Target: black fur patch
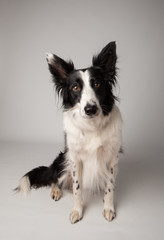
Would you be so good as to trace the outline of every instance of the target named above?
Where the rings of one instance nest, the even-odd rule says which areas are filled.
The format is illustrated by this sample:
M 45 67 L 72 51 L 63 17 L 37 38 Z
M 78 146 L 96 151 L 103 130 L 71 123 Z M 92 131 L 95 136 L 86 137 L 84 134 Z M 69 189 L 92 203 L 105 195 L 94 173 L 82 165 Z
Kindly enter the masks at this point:
M 94 91 L 98 99 L 104 115 L 108 115 L 111 110 L 112 110 L 114 103 L 116 99 L 117 98 L 113 95 L 112 88 L 112 84 L 110 81 L 104 73 L 101 68 L 95 67 L 91 67 L 89 70 L 91 78 L 90 79 L 90 84 Z M 96 82 L 97 83 L 101 84 L 99 88 L 94 87 Z
M 25 175 L 29 177 L 30 184 L 32 188 L 37 188 L 47 186 L 51 186 L 52 183 L 57 183 L 58 179 L 59 178 L 64 174 L 65 158 L 65 154 L 61 152 L 59 155 L 49 167 L 44 167 L 46 166 L 39 167 L 32 170 Z

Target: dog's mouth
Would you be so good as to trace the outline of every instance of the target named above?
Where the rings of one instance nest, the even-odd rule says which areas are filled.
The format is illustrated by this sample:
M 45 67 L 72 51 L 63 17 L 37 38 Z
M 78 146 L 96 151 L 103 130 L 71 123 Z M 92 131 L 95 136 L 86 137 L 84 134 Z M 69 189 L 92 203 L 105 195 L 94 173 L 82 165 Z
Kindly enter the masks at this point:
M 88 116 L 86 115 L 82 116 L 83 118 L 88 119 L 92 119 L 96 118 L 99 114 L 95 114 L 97 115 Z

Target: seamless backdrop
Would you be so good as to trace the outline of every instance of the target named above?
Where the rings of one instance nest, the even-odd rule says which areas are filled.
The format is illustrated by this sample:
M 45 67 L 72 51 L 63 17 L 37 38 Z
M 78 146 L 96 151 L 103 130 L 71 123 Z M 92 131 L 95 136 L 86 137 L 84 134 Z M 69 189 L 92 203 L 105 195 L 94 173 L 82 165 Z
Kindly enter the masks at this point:
M 0 0 L 0 177 L 1 191 L 0 206 L 1 216 L 0 220 L 1 224 L 0 236 L 2 240 L 17 239 L 28 239 L 32 236 L 38 239 L 59 236 L 64 239 L 66 235 L 72 239 L 79 235 L 79 239 L 85 239 L 94 232 L 94 239 L 109 239 L 109 235 L 115 239 L 163 239 L 164 235 L 162 224 L 164 211 L 163 203 L 164 199 L 163 188 L 164 178 L 163 174 L 164 168 L 164 93 L 164 1 L 160 0 L 89 0 L 59 0 Z M 55 92 L 45 58 L 45 52 L 52 52 L 67 60 L 72 58 L 76 68 L 83 68 L 91 65 L 92 56 L 100 51 L 109 41 L 116 41 L 118 58 L 118 86 L 115 91 L 120 100 L 118 104 L 121 110 L 124 122 L 123 133 L 123 147 L 125 152 L 120 161 L 120 173 L 118 177 L 118 217 L 111 225 L 107 225 L 99 215 L 101 220 L 98 220 L 97 208 L 100 212 L 100 206 L 95 200 L 88 200 L 88 205 L 92 206 L 86 210 L 90 215 L 84 217 L 84 221 L 73 228 L 69 225 L 68 215 L 70 208 L 71 198 L 68 194 L 57 207 L 47 201 L 47 196 L 44 191 L 39 191 L 28 200 L 24 200 L 11 196 L 11 189 L 16 185 L 19 178 L 25 171 L 42 164 L 48 165 L 63 144 L 62 117 L 61 104 Z M 61 226 L 64 226 L 64 231 L 61 231 Z M 57 226 L 53 232 L 55 222 Z
M 164 47 L 164 30 L 163 26 L 164 18 L 164 5 L 163 1 L 132 1 L 109 1 L 105 0 L 99 1 L 78 1 L 69 0 L 67 1 L 43 0 L 27 1 L 21 0 L 6 1 L 0 0 L 0 58 L 0 140 L 37 141 L 62 141 L 62 118 L 60 108 L 60 104 L 55 96 L 54 89 L 45 59 L 45 52 L 52 52 L 60 56 L 65 59 L 72 59 L 77 68 L 86 67 L 91 64 L 92 55 L 96 53 L 110 41 L 115 40 L 117 44 L 118 62 L 119 69 L 118 74 L 119 89 L 117 92 L 121 100 L 120 105 L 124 120 L 124 142 L 130 148 L 139 144 L 158 145 L 163 145 L 164 140 L 163 127 L 164 118 L 163 97 L 164 82 L 163 77 Z

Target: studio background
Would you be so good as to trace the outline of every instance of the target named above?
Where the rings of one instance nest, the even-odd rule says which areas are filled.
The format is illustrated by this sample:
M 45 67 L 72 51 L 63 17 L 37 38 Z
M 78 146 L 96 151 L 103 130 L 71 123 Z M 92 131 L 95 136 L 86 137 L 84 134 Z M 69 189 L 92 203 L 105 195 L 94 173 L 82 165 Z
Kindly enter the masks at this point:
M 52 52 L 64 59 L 72 59 L 77 69 L 91 66 L 92 56 L 100 51 L 110 41 L 116 40 L 118 60 L 118 85 L 116 93 L 120 100 L 119 106 L 124 120 L 123 135 L 124 154 L 121 158 L 120 173 L 118 180 L 119 197 L 124 200 L 124 204 L 119 200 L 120 213 L 117 220 L 110 224 L 99 220 L 100 229 L 97 227 L 97 237 L 102 236 L 107 240 L 108 232 L 117 239 L 137 239 L 138 236 L 153 239 L 155 232 L 158 232 L 158 240 L 163 239 L 164 235 L 161 223 L 164 212 L 163 202 L 164 198 L 163 187 L 164 179 L 163 174 L 164 166 L 163 162 L 164 154 L 164 113 L 163 100 L 164 80 L 163 76 L 164 62 L 164 1 L 156 0 L 132 1 L 124 0 L 109 1 L 105 0 L 76 1 L 70 0 L 66 1 L 38 0 L 30 1 L 20 0 L 0 0 L 0 143 L 1 189 L 3 193 L 1 198 L 2 222 L 3 229 L 0 233 L 3 239 L 26 239 L 27 235 L 22 238 L 24 232 L 26 228 L 21 219 L 24 218 L 26 224 L 35 221 L 40 213 L 38 208 L 38 215 L 34 213 L 39 198 L 38 194 L 44 194 L 38 191 L 28 200 L 22 200 L 9 192 L 14 185 L 24 173 L 39 164 L 49 165 L 53 157 L 63 145 L 62 116 L 61 105 L 54 88 L 45 58 L 45 52 Z M 85 231 L 80 229 L 86 229 L 90 232 L 95 226 L 92 222 L 96 209 L 85 214 L 91 216 L 84 219 L 82 225 L 75 226 L 73 234 L 69 224 L 68 213 L 68 208 L 64 216 L 58 212 L 64 208 L 63 202 L 55 210 L 59 216 L 58 220 L 59 228 L 63 228 L 60 223 L 66 214 L 64 221 L 68 234 L 75 236 L 76 231 L 82 231 L 81 238 L 85 236 Z M 45 209 L 44 216 L 51 225 L 50 220 L 55 221 L 55 215 L 48 215 Z M 44 235 L 38 233 L 37 229 L 29 225 L 32 232 L 41 239 Z M 26 217 L 25 208 L 34 209 L 30 216 Z M 42 210 L 42 204 L 48 205 L 47 197 L 43 196 L 43 203 L 38 203 Z M 21 218 L 18 221 L 22 230 L 17 230 L 16 224 L 17 214 Z M 45 232 L 53 237 L 53 232 L 45 228 Z M 72 200 L 70 196 L 66 196 L 70 205 Z M 39 228 L 43 226 L 44 222 L 36 224 Z M 138 209 L 143 209 L 140 213 L 142 217 L 138 216 Z M 153 205 L 144 212 L 149 203 Z M 6 231 L 10 225 L 11 235 Z M 136 197 L 130 201 L 129 195 L 134 197 L 136 193 Z M 101 212 L 95 216 L 101 219 Z M 130 234 L 128 228 L 135 231 Z M 54 206 L 50 205 L 48 209 L 51 213 L 50 208 Z M 127 195 L 123 193 L 126 188 Z M 129 215 L 125 214 L 125 208 Z M 10 212 L 14 212 L 11 218 Z M 141 192 L 135 192 L 135 188 L 139 191 Z M 104 235 L 100 234 L 102 230 Z

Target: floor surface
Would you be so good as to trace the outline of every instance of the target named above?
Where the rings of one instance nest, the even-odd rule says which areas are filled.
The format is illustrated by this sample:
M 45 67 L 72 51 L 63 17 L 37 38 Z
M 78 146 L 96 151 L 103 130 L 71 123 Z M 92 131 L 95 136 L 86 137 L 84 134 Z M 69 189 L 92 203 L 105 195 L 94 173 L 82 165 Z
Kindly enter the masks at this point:
M 164 165 L 163 156 L 160 156 L 155 159 L 156 154 L 145 157 L 141 154 L 137 156 L 123 154 L 120 159 L 118 176 L 117 180 L 116 195 L 115 205 L 116 203 L 117 217 L 113 222 L 109 223 L 102 217 L 102 196 L 89 193 L 84 193 L 84 217 L 78 224 L 70 225 L 69 216 L 72 205 L 72 195 L 66 191 L 60 201 L 56 202 L 50 198 L 50 189 L 45 189 L 33 190 L 28 197 L 23 197 L 12 192 L 12 189 L 16 187 L 22 175 L 33 168 L 42 165 L 49 165 L 57 154 L 61 149 L 60 145 L 42 144 L 4 143 L 0 143 L 0 187 L 1 191 L 0 204 L 0 240 L 22 240 L 37 239 L 41 240 L 58 239 L 75 239 L 82 240 L 86 239 L 103 240 L 107 239 L 122 240 L 140 240 L 138 239 L 160 240 L 164 240 Z

